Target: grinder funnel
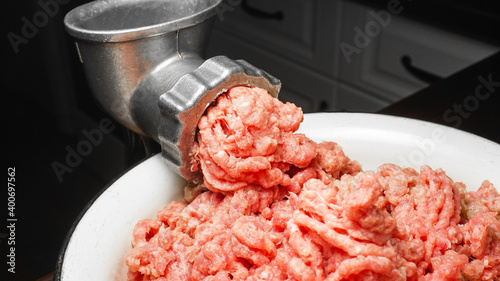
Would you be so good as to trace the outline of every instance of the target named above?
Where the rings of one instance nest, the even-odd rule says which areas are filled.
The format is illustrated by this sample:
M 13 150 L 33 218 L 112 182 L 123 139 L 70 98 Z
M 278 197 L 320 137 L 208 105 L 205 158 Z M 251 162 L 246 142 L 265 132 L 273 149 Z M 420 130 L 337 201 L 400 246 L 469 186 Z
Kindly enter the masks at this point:
M 74 38 L 80 60 L 83 65 L 91 90 L 98 101 L 111 116 L 126 127 L 135 132 L 152 138 L 161 144 L 164 162 L 180 175 L 189 180 L 200 181 L 200 174 L 191 172 L 191 148 L 195 140 L 197 124 L 206 109 L 218 96 L 232 87 L 241 85 L 261 87 L 267 90 L 272 96 L 277 97 L 281 85 L 279 80 L 241 60 L 232 60 L 222 55 L 204 60 L 202 54 L 207 44 L 214 17 L 221 0 L 101 0 L 88 3 L 74 9 L 65 16 L 66 31 Z

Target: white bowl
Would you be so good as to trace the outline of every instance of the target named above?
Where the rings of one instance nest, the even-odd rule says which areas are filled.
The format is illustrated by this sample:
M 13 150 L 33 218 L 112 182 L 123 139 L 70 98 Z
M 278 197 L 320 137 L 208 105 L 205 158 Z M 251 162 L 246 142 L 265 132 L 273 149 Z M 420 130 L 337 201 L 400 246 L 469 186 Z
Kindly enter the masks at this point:
M 465 183 L 469 190 L 477 190 L 483 181 L 489 179 L 498 189 L 500 185 L 500 145 L 475 135 L 451 128 L 431 123 L 410 119 L 375 114 L 355 113 L 315 113 L 306 115 L 299 131 L 315 141 L 334 141 L 342 146 L 347 156 L 360 162 L 364 170 L 376 170 L 382 163 L 392 163 L 403 166 L 410 166 L 417 169 L 424 164 L 434 169 L 441 168 L 454 180 Z M 89 203 L 68 235 L 58 260 L 55 280 L 72 281 L 97 281 L 126 280 L 127 267 L 124 262 L 124 257 L 131 249 L 132 231 L 137 221 L 146 218 L 156 218 L 156 212 L 173 200 L 181 198 L 184 180 L 168 169 L 163 163 L 160 155 L 155 155 L 134 167 L 105 189 L 96 199 Z

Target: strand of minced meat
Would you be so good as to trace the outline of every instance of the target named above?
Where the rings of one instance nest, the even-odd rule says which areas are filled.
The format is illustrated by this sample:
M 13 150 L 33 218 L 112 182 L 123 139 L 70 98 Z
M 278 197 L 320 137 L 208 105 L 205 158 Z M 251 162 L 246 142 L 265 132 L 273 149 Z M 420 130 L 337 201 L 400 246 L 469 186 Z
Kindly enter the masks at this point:
M 491 183 L 485 181 L 478 191 L 467 193 L 463 184 L 453 182 L 443 171 L 424 166 L 418 171 L 385 163 L 376 171 L 361 171 L 359 164 L 345 156 L 341 148 L 333 142 L 316 143 L 296 132 L 303 117 L 300 109 L 292 104 L 284 104 L 270 97 L 264 89 L 236 87 L 221 96 L 200 121 L 197 143 L 193 151 L 197 160 L 192 168 L 202 170 L 207 191 L 200 193 L 191 203 L 174 201 L 158 212 L 157 219 L 146 219 L 137 223 L 134 231 L 133 248 L 126 258 L 129 280 L 463 280 L 500 280 L 500 196 Z

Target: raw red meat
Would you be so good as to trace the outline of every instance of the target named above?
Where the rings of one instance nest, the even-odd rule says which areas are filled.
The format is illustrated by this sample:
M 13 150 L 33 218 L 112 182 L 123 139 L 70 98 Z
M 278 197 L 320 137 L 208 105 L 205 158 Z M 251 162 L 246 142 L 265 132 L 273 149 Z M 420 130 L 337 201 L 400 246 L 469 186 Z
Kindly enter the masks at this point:
M 300 109 L 292 104 L 284 104 L 272 98 L 263 89 L 236 87 L 220 97 L 200 121 L 198 142 L 193 151 L 197 157 L 192 169 L 202 169 L 206 190 L 189 203 L 174 201 L 158 212 L 157 219 L 146 219 L 137 223 L 133 236 L 133 249 L 127 256 L 128 280 L 399 280 L 500 280 L 500 196 L 491 183 L 485 181 L 478 191 L 467 193 L 463 184 L 453 182 L 443 171 L 424 166 L 419 171 L 390 164 L 382 164 L 377 171 L 362 171 L 359 164 L 345 156 L 340 146 L 332 142 L 316 143 L 296 132 L 303 117 Z

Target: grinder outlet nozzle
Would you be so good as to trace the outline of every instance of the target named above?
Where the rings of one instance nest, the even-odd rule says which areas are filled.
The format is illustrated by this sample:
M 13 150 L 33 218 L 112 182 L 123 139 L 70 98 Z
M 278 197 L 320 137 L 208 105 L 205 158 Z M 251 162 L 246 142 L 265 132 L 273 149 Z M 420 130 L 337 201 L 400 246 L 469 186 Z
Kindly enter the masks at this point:
M 74 9 L 65 16 L 65 23 L 68 33 L 75 38 L 78 54 L 92 92 L 97 100 L 113 118 L 132 131 L 152 138 L 161 144 L 163 161 L 181 176 L 194 182 L 201 181 L 201 174 L 191 172 L 192 149 L 195 139 L 197 124 L 206 109 L 219 95 L 236 86 L 260 87 L 267 90 L 272 96 L 277 97 L 281 85 L 278 79 L 242 60 L 232 60 L 225 56 L 217 56 L 204 60 L 201 55 L 207 45 L 216 9 L 222 0 L 101 0 L 88 3 Z
M 188 179 L 202 181 L 199 172 L 193 173 L 190 168 L 192 157 L 191 150 L 195 140 L 198 122 L 208 107 L 219 95 L 236 86 L 248 86 L 266 89 L 272 97 L 277 97 L 281 85 L 278 79 L 242 60 L 232 60 L 224 56 L 217 56 L 207 60 L 197 69 L 181 77 L 175 85 L 168 91 L 159 97 L 159 105 L 162 116 L 159 123 L 158 134 L 160 143 L 162 147 L 162 155 L 165 163 Z

